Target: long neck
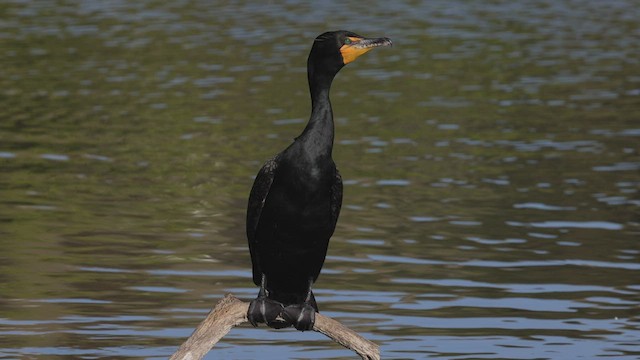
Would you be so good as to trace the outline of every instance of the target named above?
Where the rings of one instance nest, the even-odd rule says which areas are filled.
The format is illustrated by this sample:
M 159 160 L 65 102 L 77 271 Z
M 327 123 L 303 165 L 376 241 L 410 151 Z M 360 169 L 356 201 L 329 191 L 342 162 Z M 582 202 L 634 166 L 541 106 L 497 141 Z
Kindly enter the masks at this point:
M 331 156 L 334 137 L 334 126 L 332 110 L 329 95 L 330 88 L 335 74 L 329 74 L 317 71 L 311 62 L 308 66 L 308 76 L 312 105 L 312 110 L 309 122 L 299 138 L 304 141 L 310 144 L 318 153 Z

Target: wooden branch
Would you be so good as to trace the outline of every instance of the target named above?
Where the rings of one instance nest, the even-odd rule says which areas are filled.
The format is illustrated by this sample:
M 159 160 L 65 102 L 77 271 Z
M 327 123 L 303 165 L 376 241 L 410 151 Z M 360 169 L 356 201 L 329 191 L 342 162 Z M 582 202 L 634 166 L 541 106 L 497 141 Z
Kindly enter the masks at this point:
M 248 321 L 246 316 L 248 311 L 249 304 L 238 299 L 230 293 L 221 299 L 189 337 L 171 357 L 170 360 L 200 360 L 212 349 L 214 345 L 234 327 Z M 322 333 L 336 342 L 356 352 L 364 360 L 380 360 L 379 347 L 332 318 L 316 313 L 314 326 L 313 330 Z

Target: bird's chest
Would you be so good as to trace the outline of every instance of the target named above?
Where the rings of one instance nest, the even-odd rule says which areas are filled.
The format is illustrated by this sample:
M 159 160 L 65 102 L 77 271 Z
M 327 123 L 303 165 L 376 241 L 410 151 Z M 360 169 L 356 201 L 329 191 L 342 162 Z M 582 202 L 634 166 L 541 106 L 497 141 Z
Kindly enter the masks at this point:
M 309 196 L 313 197 L 317 192 L 323 192 L 331 186 L 330 180 L 334 172 L 332 168 L 328 166 L 320 164 L 309 164 L 306 166 L 292 168 L 290 172 L 289 181 L 292 191 L 297 192 L 303 196 Z
M 272 204 L 278 207 L 277 212 L 282 217 L 296 221 L 305 221 L 309 219 L 321 220 L 330 216 L 331 187 L 335 178 L 335 167 L 332 162 L 300 162 L 280 167 L 272 186 Z
M 326 194 L 328 198 L 332 183 L 332 180 L 335 176 L 335 168 L 326 164 L 309 162 L 284 168 L 282 172 L 278 174 L 278 184 L 289 202 L 294 203 L 305 202 L 307 203 L 316 200 L 323 200 Z

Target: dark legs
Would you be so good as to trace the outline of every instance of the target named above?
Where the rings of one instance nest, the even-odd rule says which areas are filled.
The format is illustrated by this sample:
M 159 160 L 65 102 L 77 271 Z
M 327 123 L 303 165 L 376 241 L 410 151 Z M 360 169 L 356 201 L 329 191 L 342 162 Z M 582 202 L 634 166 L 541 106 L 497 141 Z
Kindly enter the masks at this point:
M 250 302 L 250 304 L 247 315 L 248 321 L 255 327 L 257 327 L 258 323 L 265 323 L 269 326 L 275 328 L 280 328 L 290 326 L 281 321 L 277 321 L 276 318 L 280 315 L 284 308 L 284 307 L 280 302 L 267 298 L 266 281 L 266 276 L 262 274 L 261 284 L 258 297 Z
M 303 331 L 312 330 L 315 322 L 315 314 L 317 310 L 317 305 L 311 288 L 312 286 L 313 280 L 309 279 L 307 295 L 303 303 L 301 304 L 294 304 L 286 306 L 282 312 L 282 316 L 286 322 L 294 326 L 298 330 Z
M 277 329 L 288 327 L 293 325 L 297 330 L 303 331 L 312 330 L 315 320 L 315 314 L 317 311 L 317 305 L 311 288 L 313 280 L 309 279 L 307 294 L 303 302 L 299 304 L 292 304 L 285 307 L 281 302 L 271 299 L 267 297 L 266 282 L 266 276 L 262 274 L 261 286 L 257 298 L 251 301 L 249 307 L 247 315 L 248 320 L 255 328 L 260 323 L 264 323 L 268 326 Z

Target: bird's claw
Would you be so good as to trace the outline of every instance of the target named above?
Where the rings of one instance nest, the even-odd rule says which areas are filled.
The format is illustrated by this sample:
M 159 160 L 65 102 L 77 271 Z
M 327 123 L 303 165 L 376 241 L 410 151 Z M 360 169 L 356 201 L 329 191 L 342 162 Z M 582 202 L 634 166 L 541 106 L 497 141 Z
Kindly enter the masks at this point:
M 264 323 L 273 328 L 280 328 L 290 326 L 277 319 L 284 309 L 283 304 L 277 301 L 269 299 L 265 297 L 259 296 L 259 297 L 251 301 L 249 307 L 247 314 L 247 319 L 254 327 L 258 327 L 258 323 Z
M 315 322 L 315 318 L 316 310 L 310 305 L 306 303 L 301 304 L 297 304 L 291 305 L 286 306 L 282 312 L 282 316 L 287 323 L 293 325 L 297 330 L 301 331 L 305 331 L 312 330 Z

